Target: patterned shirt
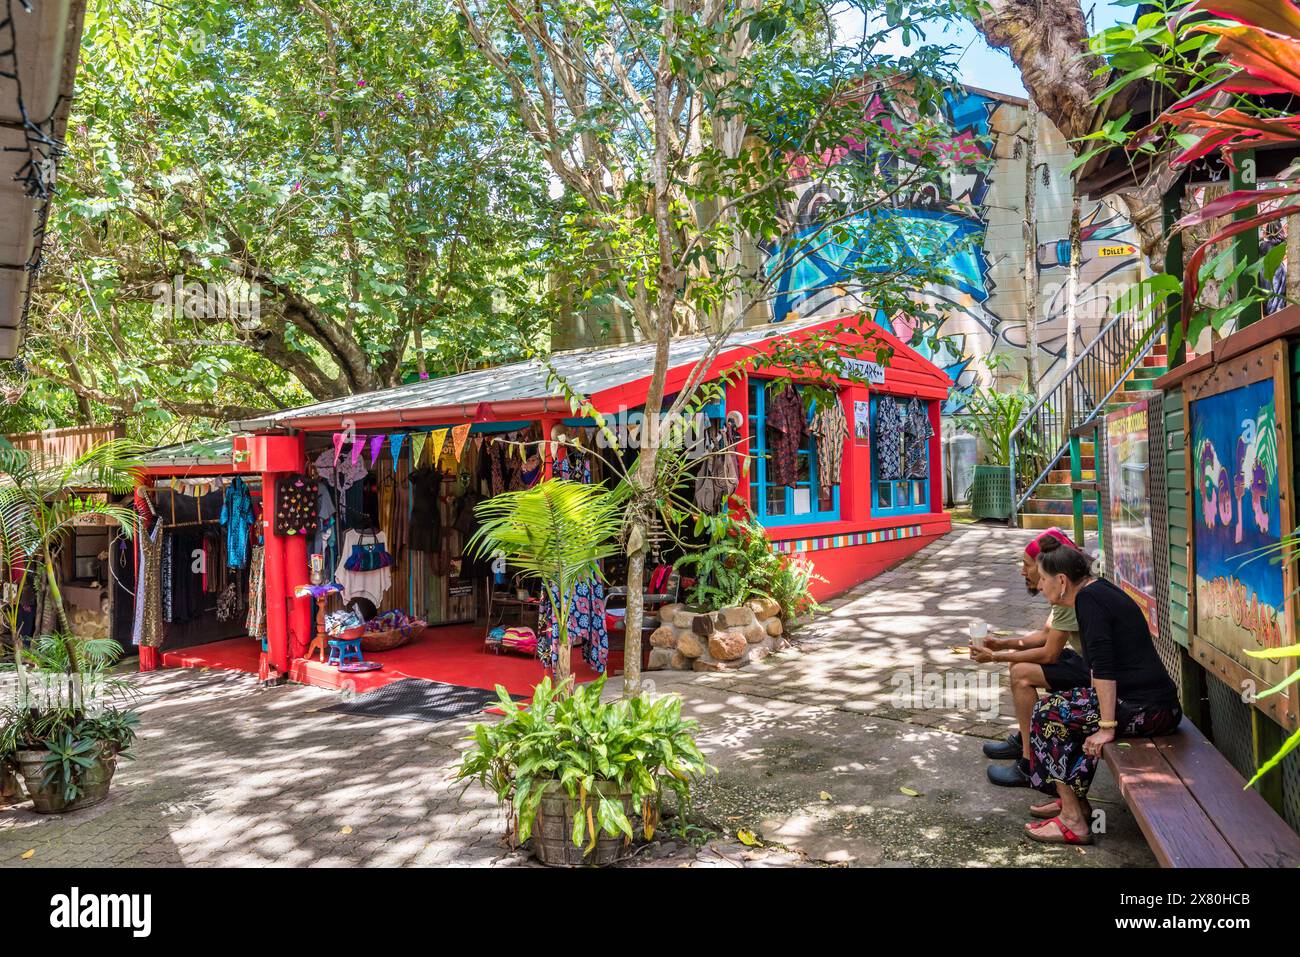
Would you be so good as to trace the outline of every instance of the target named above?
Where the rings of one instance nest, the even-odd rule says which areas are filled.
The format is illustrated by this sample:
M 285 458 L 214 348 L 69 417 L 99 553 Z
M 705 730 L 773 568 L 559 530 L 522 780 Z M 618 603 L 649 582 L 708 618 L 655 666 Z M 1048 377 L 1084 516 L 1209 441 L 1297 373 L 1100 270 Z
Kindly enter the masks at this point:
M 905 432 L 906 433 L 904 455 L 906 466 L 906 477 L 910 479 L 926 479 L 929 473 L 928 443 L 934 433 L 926 406 L 919 398 L 913 397 L 908 405 Z
M 877 405 L 874 439 L 877 459 L 877 478 L 881 480 L 896 480 L 904 477 L 902 464 L 904 435 L 904 417 L 901 405 L 891 396 L 885 395 L 878 398 Z

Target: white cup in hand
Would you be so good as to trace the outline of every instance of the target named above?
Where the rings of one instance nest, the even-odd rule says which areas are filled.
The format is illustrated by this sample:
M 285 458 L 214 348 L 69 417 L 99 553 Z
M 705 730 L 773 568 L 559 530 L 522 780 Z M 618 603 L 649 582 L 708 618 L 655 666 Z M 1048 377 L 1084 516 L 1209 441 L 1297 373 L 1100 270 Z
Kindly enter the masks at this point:
M 988 624 L 983 621 L 973 621 L 968 624 L 968 632 L 973 646 L 978 647 L 983 647 L 988 633 Z

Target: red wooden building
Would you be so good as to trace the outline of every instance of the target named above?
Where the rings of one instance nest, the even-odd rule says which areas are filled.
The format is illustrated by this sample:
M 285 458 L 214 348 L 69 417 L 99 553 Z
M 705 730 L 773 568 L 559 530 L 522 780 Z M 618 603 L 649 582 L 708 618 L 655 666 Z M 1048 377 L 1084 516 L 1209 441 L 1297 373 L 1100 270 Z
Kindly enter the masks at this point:
M 891 354 L 885 362 L 851 359 L 856 380 L 836 380 L 848 428 L 838 482 L 824 490 L 817 478 L 821 463 L 815 438 L 804 438 L 793 484 L 779 485 L 767 482 L 769 379 L 807 372 L 753 363 L 725 389 L 725 399 L 707 412 L 718 419 L 730 413 L 741 422 L 739 453 L 748 459 L 736 495 L 745 496 L 778 550 L 807 558 L 824 581 L 814 586 L 817 598 L 826 598 L 879 573 L 951 529 L 951 518 L 943 511 L 940 412 L 951 383 L 942 371 L 894 336 L 871 325 L 872 352 L 881 345 Z M 144 479 L 160 490 L 178 482 L 241 477 L 260 490 L 260 528 L 265 545 L 266 636 L 262 665 L 299 680 L 335 685 L 338 681 L 302 660 L 314 617 L 312 599 L 294 597 L 295 589 L 308 581 L 309 540 L 273 534 L 275 479 L 307 470 L 309 461 L 330 462 L 338 434 L 387 449 L 371 463 L 377 475 L 404 484 L 417 464 L 411 450 L 448 449 L 458 440 L 457 456 L 470 455 L 476 444 L 465 439 L 530 428 L 551 469 L 555 429 L 582 428 L 542 363 L 532 360 L 314 404 L 243 422 L 230 444 L 157 450 L 149 459 Z M 652 344 L 560 352 L 548 364 L 610 421 L 635 419 L 646 394 L 653 358 Z M 715 353 L 705 336 L 673 341 L 667 393 L 683 389 L 701 361 L 712 354 L 703 377 L 715 379 L 752 356 L 771 353 L 781 339 L 817 337 L 827 347 L 843 346 L 843 355 L 862 355 L 863 336 L 842 319 L 738 331 Z M 435 623 L 457 623 L 472 631 L 482 614 L 435 563 L 425 563 L 416 555 L 398 555 L 393 587 L 382 606 L 408 608 Z M 886 423 L 906 417 L 913 428 L 906 464 L 893 466 L 881 452 L 901 439 Z M 485 679 L 473 683 L 491 687 L 494 656 L 481 656 Z M 151 649 L 142 649 L 141 668 L 155 668 L 160 656 Z M 929 426 L 924 441 L 916 442 L 918 420 Z M 168 641 L 160 649 L 167 662 Z

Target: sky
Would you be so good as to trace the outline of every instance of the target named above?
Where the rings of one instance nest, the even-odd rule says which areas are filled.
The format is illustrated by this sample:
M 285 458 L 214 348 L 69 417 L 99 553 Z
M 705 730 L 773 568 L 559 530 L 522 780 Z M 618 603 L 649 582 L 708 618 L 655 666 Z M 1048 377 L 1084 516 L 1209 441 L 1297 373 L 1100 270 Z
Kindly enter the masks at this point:
M 961 20 L 936 24 L 926 33 L 925 42 L 957 47 L 954 55 L 962 82 L 994 92 L 1022 97 L 1027 96 L 1019 72 L 1007 54 L 991 49 L 968 21 Z M 1135 12 L 1133 6 L 1121 6 L 1111 0 L 1083 0 L 1084 13 L 1092 12 L 1092 33 L 1120 22 L 1132 22 Z M 862 12 L 846 5 L 837 9 L 835 17 L 840 39 L 844 42 L 862 34 L 864 18 Z M 905 52 L 900 41 L 892 52 Z

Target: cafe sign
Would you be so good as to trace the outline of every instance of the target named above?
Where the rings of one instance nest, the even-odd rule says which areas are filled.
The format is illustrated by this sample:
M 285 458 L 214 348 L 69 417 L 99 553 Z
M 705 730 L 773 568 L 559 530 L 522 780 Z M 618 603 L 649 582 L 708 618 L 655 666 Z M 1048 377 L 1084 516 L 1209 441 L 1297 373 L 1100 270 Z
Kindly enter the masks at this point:
M 842 363 L 846 374 L 865 381 L 871 384 L 883 384 L 885 380 L 885 368 L 877 362 L 842 356 Z

